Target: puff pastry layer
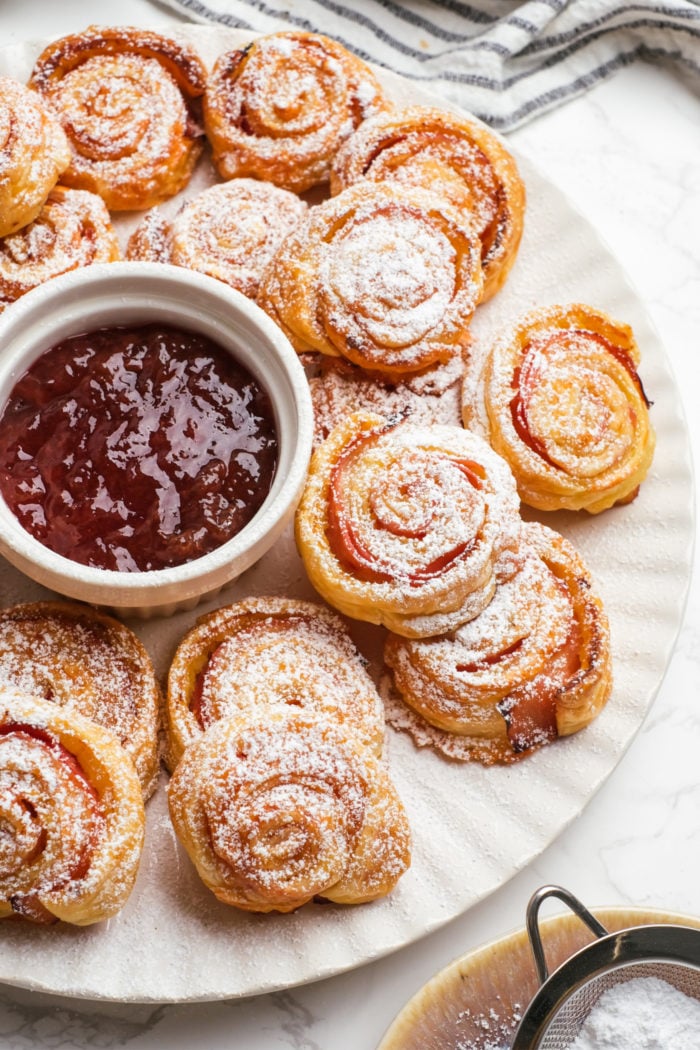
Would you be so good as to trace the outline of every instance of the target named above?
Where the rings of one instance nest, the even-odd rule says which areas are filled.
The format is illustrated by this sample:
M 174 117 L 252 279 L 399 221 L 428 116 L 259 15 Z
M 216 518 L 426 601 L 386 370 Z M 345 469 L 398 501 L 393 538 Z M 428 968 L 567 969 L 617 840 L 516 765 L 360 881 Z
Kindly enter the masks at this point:
M 264 719 L 244 720 L 230 717 L 211 726 L 202 737 L 187 749 L 169 784 L 170 813 L 177 834 L 204 882 L 221 901 L 250 912 L 291 911 L 318 897 L 344 904 L 367 902 L 390 892 L 410 863 L 410 835 L 405 812 L 383 764 L 369 754 L 352 734 L 339 724 L 311 713 L 274 710 Z
M 153 31 L 132 27 L 89 27 L 82 33 L 60 37 L 41 52 L 32 70 L 30 85 L 42 94 L 58 116 L 72 149 L 71 164 L 61 179 L 66 185 L 100 194 L 110 210 L 133 210 L 149 208 L 173 196 L 187 184 L 203 147 L 203 133 L 198 123 L 196 106 L 205 89 L 206 69 L 194 49 Z
M 296 516 L 296 542 L 311 582 L 327 601 L 345 614 L 385 626 L 407 637 L 424 637 L 454 628 L 477 615 L 490 602 L 495 586 L 494 564 L 501 551 L 517 542 L 520 522 L 515 484 L 507 465 L 481 438 L 459 427 L 425 426 L 358 412 L 336 427 L 312 456 L 306 485 Z
M 314 445 L 320 444 L 338 424 L 355 411 L 371 412 L 387 417 L 410 416 L 413 421 L 426 424 L 439 423 L 455 426 L 461 426 L 462 383 L 464 368 L 463 355 L 457 353 L 445 364 L 440 364 L 415 375 L 408 375 L 394 379 L 353 365 L 345 359 L 316 354 L 302 356 L 305 363 L 314 412 Z
M 308 218 L 285 239 L 262 281 L 258 302 L 282 328 L 298 352 L 313 351 L 343 357 L 364 368 L 395 377 L 415 373 L 460 354 L 468 338 L 468 326 L 482 289 L 479 240 L 459 211 L 428 190 L 366 180 L 310 210 Z
M 362 179 L 395 181 L 404 186 L 422 186 L 436 190 L 445 201 L 470 214 L 481 243 L 481 256 L 484 274 L 483 300 L 490 298 L 502 287 L 514 263 L 522 235 L 525 206 L 525 188 L 514 159 L 501 140 L 487 127 L 462 115 L 427 106 L 411 106 L 383 113 L 365 121 L 343 146 L 334 160 L 331 176 L 331 193 L 336 194 Z
M 269 711 L 286 708 L 323 714 L 352 730 L 372 753 L 381 753 L 384 736 L 384 716 L 380 698 L 360 656 L 339 616 L 315 603 L 285 598 L 260 597 L 247 599 L 201 617 L 180 643 L 171 662 L 168 684 L 169 764 L 174 767 L 184 752 L 212 723 L 231 716 L 265 722 Z
M 130 756 L 137 770 L 145 798 L 155 789 L 159 766 L 159 746 L 161 695 L 150 659 L 141 642 L 129 628 L 114 618 L 85 605 L 60 601 L 45 601 L 18 605 L 0 610 L 0 688 L 7 686 L 67 708 L 112 731 Z
M 203 112 L 206 132 L 213 149 L 213 161 L 223 179 L 247 175 L 270 181 L 297 194 L 329 179 L 331 160 L 343 141 L 362 120 L 387 106 L 378 81 L 368 66 L 333 39 L 315 33 L 290 31 L 259 37 L 244 49 L 226 52 L 218 58 L 208 80 Z
M 52 277 L 97 262 L 109 262 L 117 260 L 120 254 L 117 236 L 104 203 L 100 197 L 89 192 L 56 186 L 50 193 L 46 202 L 34 221 L 19 231 L 0 240 L 0 311 L 29 291 Z
M 204 273 L 226 283 L 251 298 L 256 297 L 262 275 L 283 239 L 305 216 L 308 207 L 301 198 L 270 183 L 247 178 L 239 178 L 209 187 L 186 202 L 170 223 L 157 212 L 150 212 L 132 235 L 127 246 L 127 259 L 168 262 Z
M 593 514 L 633 499 L 651 464 L 655 443 L 648 402 L 637 371 L 641 355 L 631 328 L 582 303 L 538 309 L 528 314 L 474 359 L 464 378 L 463 423 L 481 432 L 512 467 L 523 502 L 542 510 L 586 510 Z
M 0 76 L 0 239 L 27 225 L 36 218 L 50 192 L 69 163 L 71 154 L 67 139 L 57 119 L 38 94 L 10 77 Z
M 524 524 L 519 551 L 507 551 L 498 561 L 496 592 L 489 606 L 476 618 L 452 634 L 414 641 L 390 634 L 385 645 L 385 661 L 393 672 L 393 682 L 404 702 L 430 724 L 460 737 L 461 746 L 449 753 L 491 764 L 512 762 L 562 736 L 578 732 L 595 718 L 611 695 L 612 679 L 609 627 L 602 602 L 595 592 L 588 569 L 571 543 L 542 524 Z
M 61 921 L 83 926 L 109 918 L 123 907 L 134 884 L 143 845 L 145 820 L 140 784 L 131 761 L 112 733 L 70 710 L 2 688 L 0 698 L 0 918 L 17 914 L 37 923 Z

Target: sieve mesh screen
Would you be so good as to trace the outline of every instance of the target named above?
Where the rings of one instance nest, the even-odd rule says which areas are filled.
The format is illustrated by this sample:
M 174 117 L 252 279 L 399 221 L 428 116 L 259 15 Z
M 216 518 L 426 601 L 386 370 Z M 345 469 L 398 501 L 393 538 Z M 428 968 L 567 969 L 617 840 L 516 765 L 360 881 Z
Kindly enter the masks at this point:
M 597 974 L 574 990 L 559 1006 L 536 1044 L 537 1050 L 566 1050 L 579 1033 L 584 1022 L 602 994 L 610 988 L 633 978 L 652 977 L 665 981 L 687 996 L 700 1001 L 700 969 L 682 964 L 659 960 L 649 959 L 624 964 Z

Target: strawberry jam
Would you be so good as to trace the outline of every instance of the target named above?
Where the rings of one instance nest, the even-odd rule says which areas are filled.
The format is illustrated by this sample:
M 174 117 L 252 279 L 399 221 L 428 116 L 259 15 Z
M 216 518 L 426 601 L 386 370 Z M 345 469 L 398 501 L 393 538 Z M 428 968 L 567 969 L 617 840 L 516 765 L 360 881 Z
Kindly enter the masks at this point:
M 82 564 L 120 571 L 145 571 L 179 565 L 214 550 L 241 530 L 260 508 L 271 486 L 277 460 L 277 438 L 270 398 L 251 374 L 221 348 L 202 335 L 159 324 L 130 328 L 107 328 L 67 339 L 44 353 L 15 385 L 0 420 L 0 492 L 24 528 L 47 547 Z

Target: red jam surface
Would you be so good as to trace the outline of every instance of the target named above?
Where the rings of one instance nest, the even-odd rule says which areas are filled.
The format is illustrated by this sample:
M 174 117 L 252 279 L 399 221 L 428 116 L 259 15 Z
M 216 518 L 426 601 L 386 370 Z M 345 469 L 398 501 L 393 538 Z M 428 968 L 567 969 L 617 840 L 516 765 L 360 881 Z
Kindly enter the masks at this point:
M 68 339 L 44 353 L 15 385 L 0 421 L 0 492 L 24 528 L 47 547 L 81 564 L 122 571 L 145 571 L 179 565 L 212 551 L 239 532 L 256 513 L 270 489 L 277 461 L 277 438 L 270 399 L 250 373 L 205 336 L 164 325 L 153 324 L 134 328 L 107 328 Z

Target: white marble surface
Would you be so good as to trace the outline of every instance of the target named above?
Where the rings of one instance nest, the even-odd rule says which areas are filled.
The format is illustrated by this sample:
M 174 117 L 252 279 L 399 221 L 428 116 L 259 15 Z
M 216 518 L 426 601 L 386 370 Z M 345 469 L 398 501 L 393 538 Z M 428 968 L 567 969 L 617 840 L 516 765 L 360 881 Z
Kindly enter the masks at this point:
M 86 1003 L 0 987 L 0 1045 L 7 1050 L 56 1047 L 203 1048 L 372 1050 L 399 1009 L 430 975 L 461 954 L 522 924 L 527 897 L 543 882 L 557 882 L 569 887 L 590 905 L 634 904 L 700 914 L 700 578 L 693 574 L 686 613 L 676 650 L 650 716 L 617 768 L 580 817 L 539 858 L 483 903 L 424 940 L 363 968 L 310 986 L 243 1001 L 161 1007 Z M 608 243 L 629 274 L 663 339 L 681 391 L 696 459 L 700 458 L 700 422 L 696 393 L 700 387 L 700 99 L 670 70 L 638 63 L 583 97 L 513 133 L 512 142 L 568 194 Z M 78 30 L 98 17 L 88 0 L 67 0 L 50 5 L 33 0 L 1 0 L 0 5 L 0 44 Z M 161 25 L 178 20 L 169 12 L 145 0 L 109 0 L 98 7 L 101 22 Z

